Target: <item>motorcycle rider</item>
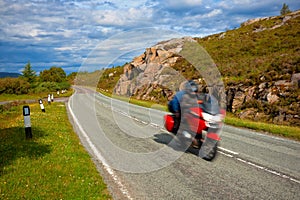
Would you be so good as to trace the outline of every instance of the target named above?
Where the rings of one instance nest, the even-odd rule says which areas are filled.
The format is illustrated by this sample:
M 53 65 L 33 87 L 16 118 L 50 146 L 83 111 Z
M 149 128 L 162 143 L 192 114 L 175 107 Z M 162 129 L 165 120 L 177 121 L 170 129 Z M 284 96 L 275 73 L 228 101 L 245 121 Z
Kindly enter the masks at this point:
M 190 112 L 190 108 L 199 106 L 199 103 L 203 103 L 202 102 L 199 98 L 198 89 L 198 85 L 193 81 L 191 80 L 187 82 L 185 86 L 185 93 L 182 97 L 180 105 L 181 105 L 181 111 L 183 116 L 185 116 L 184 113 Z M 181 122 L 180 130 L 177 131 L 181 134 L 186 130 L 188 130 L 189 127 L 185 118 L 183 118 Z M 197 134 L 193 137 L 192 142 L 192 146 L 195 148 L 199 148 L 200 145 L 198 141 L 199 141 L 202 139 L 198 137 L 202 136 Z
M 182 83 L 181 82 L 180 89 L 175 95 L 172 100 L 168 103 L 168 110 L 174 114 L 174 127 L 172 131 L 172 132 L 176 134 L 179 128 L 179 126 L 181 122 L 181 112 L 185 112 L 192 106 L 196 104 L 193 104 L 196 97 L 196 102 L 197 104 L 197 99 L 198 85 L 192 80 L 188 81 L 186 81 Z
M 187 92 L 185 90 L 187 82 L 186 80 L 185 82 L 181 83 L 179 89 L 179 90 L 174 96 L 172 100 L 168 102 L 168 107 L 169 111 L 173 113 L 174 125 L 172 132 L 176 134 L 179 128 L 180 123 L 181 119 L 181 110 L 180 103 L 184 94 Z

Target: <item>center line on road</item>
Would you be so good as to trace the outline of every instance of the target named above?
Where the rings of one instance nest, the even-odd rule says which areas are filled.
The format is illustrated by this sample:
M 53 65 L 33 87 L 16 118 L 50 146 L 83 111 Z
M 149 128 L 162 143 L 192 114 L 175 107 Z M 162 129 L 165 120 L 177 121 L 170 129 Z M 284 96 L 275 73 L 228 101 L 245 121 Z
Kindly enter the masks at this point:
M 282 173 L 268 168 L 254 163 L 250 161 L 248 161 L 239 157 L 238 156 L 239 153 L 233 151 L 220 147 L 218 147 L 219 151 L 217 151 L 221 154 L 230 158 L 232 158 L 238 161 L 256 168 L 272 174 L 280 177 L 297 183 L 300 184 L 300 181 L 290 176 L 286 175 Z M 225 153 L 226 152 L 228 153 Z
M 226 149 L 222 147 L 218 147 L 218 149 L 219 149 L 226 152 L 230 153 L 234 155 L 237 155 L 240 154 L 231 150 Z
M 282 178 L 289 179 L 289 180 L 297 183 L 300 184 L 300 181 L 293 178 L 287 175 L 281 173 L 274 170 L 269 169 L 266 167 L 264 167 L 260 165 L 254 163 L 240 158 L 237 158 L 235 159 L 246 164 L 250 165 L 254 167 L 265 171 L 274 175 L 278 176 Z

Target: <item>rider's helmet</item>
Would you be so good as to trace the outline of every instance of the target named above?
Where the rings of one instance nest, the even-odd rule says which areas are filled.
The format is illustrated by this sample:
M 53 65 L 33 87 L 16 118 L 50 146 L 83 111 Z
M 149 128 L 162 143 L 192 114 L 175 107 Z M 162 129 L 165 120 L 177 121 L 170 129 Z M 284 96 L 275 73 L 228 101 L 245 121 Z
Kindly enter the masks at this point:
M 186 90 L 189 91 L 194 92 L 198 92 L 198 86 L 193 80 L 189 80 L 186 84 Z

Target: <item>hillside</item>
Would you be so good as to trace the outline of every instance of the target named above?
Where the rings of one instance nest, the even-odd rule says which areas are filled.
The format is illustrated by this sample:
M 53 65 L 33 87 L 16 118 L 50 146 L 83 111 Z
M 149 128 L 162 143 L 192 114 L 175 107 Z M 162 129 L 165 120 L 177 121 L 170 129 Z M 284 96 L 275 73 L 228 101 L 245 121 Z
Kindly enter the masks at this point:
M 286 16 L 282 16 L 250 20 L 241 25 L 239 29 L 227 31 L 219 34 L 197 39 L 200 44 L 204 47 L 213 58 L 223 76 L 225 81 L 227 84 L 240 82 L 244 84 L 253 85 L 262 82 L 261 79 L 265 79 L 262 81 L 273 81 L 285 79 L 291 79 L 291 75 L 300 71 L 300 11 L 298 11 Z
M 202 38 L 194 38 L 210 55 L 221 73 L 223 81 L 225 85 L 227 97 L 227 110 L 242 118 L 247 118 L 258 121 L 264 121 L 279 124 L 293 125 L 300 126 L 300 91 L 299 87 L 300 73 L 300 10 L 285 16 L 272 17 L 250 20 L 242 24 L 240 28 L 209 36 Z M 170 82 L 176 88 L 182 79 L 178 78 L 182 75 L 187 79 L 194 79 L 198 80 L 202 77 L 189 62 L 176 53 L 183 39 L 173 39 L 175 40 L 165 41 L 152 47 L 147 48 L 144 53 L 118 69 L 115 74 L 109 68 L 111 76 L 102 77 L 98 87 L 109 92 L 113 92 L 119 95 L 128 95 L 140 99 L 149 100 L 164 104 L 171 98 L 176 89 L 172 88 L 167 88 L 164 86 L 166 82 Z M 202 89 L 205 90 L 206 86 L 204 82 L 200 82 Z M 124 70 L 121 76 L 120 70 Z
M 0 78 L 4 78 L 9 77 L 16 78 L 22 75 L 18 73 L 1 72 L 0 73 Z

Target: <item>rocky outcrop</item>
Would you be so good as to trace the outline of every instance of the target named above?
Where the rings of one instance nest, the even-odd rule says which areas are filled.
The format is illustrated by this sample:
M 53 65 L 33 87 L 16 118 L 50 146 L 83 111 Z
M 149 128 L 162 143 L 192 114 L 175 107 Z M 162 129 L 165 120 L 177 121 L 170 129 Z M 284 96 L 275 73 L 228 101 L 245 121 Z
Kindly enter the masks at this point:
M 300 13 L 299 9 L 298 11 L 292 12 L 286 15 L 280 17 L 281 19 L 281 21 L 275 24 L 271 27 L 264 27 L 260 25 L 259 27 L 254 27 L 253 33 L 254 32 L 259 32 L 267 30 L 271 30 L 274 29 L 279 28 L 287 23 L 288 23 L 288 21 L 294 18 L 295 18 L 299 17 Z M 241 24 L 241 27 L 250 25 L 255 23 L 258 22 L 262 21 L 267 20 L 278 18 L 279 17 L 276 16 L 272 17 L 264 17 L 260 18 L 250 19 L 247 21 Z
M 242 84 L 237 86 L 233 86 L 226 88 L 227 100 L 227 110 L 233 113 L 240 117 L 254 120 L 259 121 L 264 121 L 271 122 L 276 124 L 293 125 L 300 126 L 300 98 L 299 85 L 300 75 L 299 73 L 293 74 L 291 80 L 282 80 L 270 82 L 264 82 L 256 86 L 246 86 Z
M 168 99 L 173 94 L 172 90 L 176 90 L 184 79 L 180 74 L 180 73 L 173 69 L 172 67 L 180 56 L 178 54 L 182 49 L 183 45 L 185 41 L 192 41 L 192 38 L 187 37 L 187 38 L 174 39 L 172 40 L 162 42 L 152 47 L 146 49 L 146 51 L 141 55 L 133 59 L 133 61 L 129 63 L 124 66 L 124 73 L 121 77 L 114 90 L 115 94 L 119 95 L 136 96 L 138 99 L 159 101 L 159 99 L 163 98 Z M 156 96 L 150 95 L 155 93 Z

